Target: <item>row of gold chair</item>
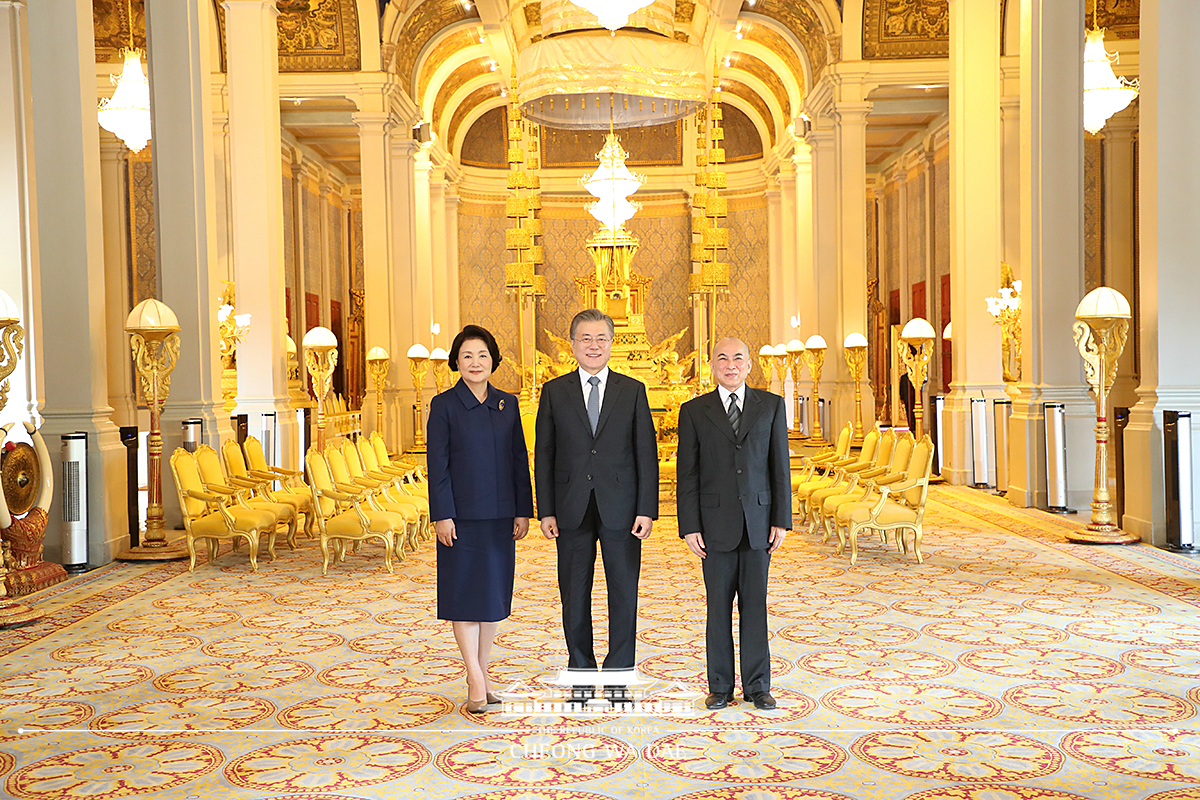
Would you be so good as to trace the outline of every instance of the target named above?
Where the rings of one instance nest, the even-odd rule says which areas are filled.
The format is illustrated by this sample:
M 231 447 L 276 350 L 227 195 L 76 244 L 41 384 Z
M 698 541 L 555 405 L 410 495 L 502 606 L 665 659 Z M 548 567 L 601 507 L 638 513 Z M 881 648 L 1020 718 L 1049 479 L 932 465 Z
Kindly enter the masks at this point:
M 180 498 L 192 570 L 195 566 L 195 540 L 206 540 L 211 562 L 222 539 L 232 540 L 235 550 L 242 539 L 249 543 L 251 568 L 255 570 L 259 541 L 265 537 L 273 560 L 275 535 L 280 525 L 287 525 L 287 544 L 295 550 L 295 535 L 301 516 L 304 520 L 304 530 L 311 539 L 319 529 L 326 571 L 328 567 L 328 545 L 333 540 L 339 561 L 344 560 L 344 540 L 370 538 L 359 529 L 378 528 L 382 519 L 354 513 L 355 525 L 348 525 L 347 513 L 364 505 L 372 511 L 389 514 L 386 527 L 392 530 L 384 565 L 391 571 L 391 552 L 396 551 L 402 561 L 405 552 L 415 550 L 419 542 L 431 537 L 428 506 L 428 490 L 418 465 L 392 462 L 380 435 L 349 440 L 329 444 L 322 455 L 311 448 L 306 460 L 310 478 L 309 486 L 302 482 L 300 473 L 268 465 L 259 440 L 249 436 L 243 446 L 232 440 L 222 443 L 225 469 L 213 448 L 202 444 L 193 455 L 180 447 L 169 460 Z M 321 462 L 317 470 L 314 457 Z
M 918 563 L 924 562 L 921 548 L 924 515 L 932 464 L 933 444 L 928 434 L 915 442 L 910 432 L 882 431 L 878 426 L 864 437 L 863 447 L 857 456 L 848 455 L 852 427 L 848 424 L 840 434 L 837 446 L 810 459 L 806 469 L 793 484 L 793 492 L 811 533 L 820 528 L 823 543 L 836 534 L 840 556 L 849 540 L 851 565 L 857 562 L 859 534 L 865 531 L 878 531 L 886 544 L 888 532 L 894 532 L 898 549 L 907 554 L 906 530 L 913 532 L 914 550 Z

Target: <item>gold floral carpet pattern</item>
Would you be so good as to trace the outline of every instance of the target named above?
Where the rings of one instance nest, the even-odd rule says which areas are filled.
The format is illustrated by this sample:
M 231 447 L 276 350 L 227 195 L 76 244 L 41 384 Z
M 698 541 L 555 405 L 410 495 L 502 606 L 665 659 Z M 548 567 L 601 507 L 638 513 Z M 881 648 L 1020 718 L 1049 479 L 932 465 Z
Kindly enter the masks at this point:
M 940 488 L 932 492 L 923 566 L 872 539 L 864 545 L 857 567 L 808 535 L 794 533 L 774 560 L 769 604 L 776 712 L 759 712 L 746 702 L 691 717 L 528 717 L 466 714 L 464 674 L 448 624 L 435 620 L 435 558 L 431 543 L 386 575 L 379 552 L 367 547 L 321 577 L 319 550 L 310 539 L 251 574 L 245 554 L 223 550 L 215 564 L 112 565 L 30 597 L 47 618 L 29 627 L 0 631 L 0 796 L 37 800 L 163 798 L 187 800 L 483 797 L 507 800 L 642 798 L 985 800 L 1180 800 L 1200 797 L 1200 562 L 1149 548 L 1070 545 L 1061 534 L 1075 522 L 1015 508 L 971 489 Z M 639 625 L 639 666 L 645 676 L 704 688 L 704 598 L 699 566 L 676 537 L 674 517 L 664 516 L 644 551 Z M 564 664 L 552 543 L 532 535 L 519 546 L 514 615 L 501 626 L 491 671 L 497 688 L 519 681 L 535 687 Z

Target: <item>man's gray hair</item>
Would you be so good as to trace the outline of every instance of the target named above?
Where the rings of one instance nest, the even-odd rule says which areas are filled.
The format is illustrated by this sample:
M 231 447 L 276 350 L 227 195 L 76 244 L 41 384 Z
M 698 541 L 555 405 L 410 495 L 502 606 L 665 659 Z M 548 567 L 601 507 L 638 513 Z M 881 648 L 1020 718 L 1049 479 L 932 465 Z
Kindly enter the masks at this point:
M 574 341 L 576 331 L 579 324 L 585 322 L 597 322 L 602 321 L 606 323 L 609 330 L 610 337 L 615 337 L 615 325 L 613 319 L 605 313 L 595 308 L 590 308 L 577 313 L 571 321 L 569 336 Z

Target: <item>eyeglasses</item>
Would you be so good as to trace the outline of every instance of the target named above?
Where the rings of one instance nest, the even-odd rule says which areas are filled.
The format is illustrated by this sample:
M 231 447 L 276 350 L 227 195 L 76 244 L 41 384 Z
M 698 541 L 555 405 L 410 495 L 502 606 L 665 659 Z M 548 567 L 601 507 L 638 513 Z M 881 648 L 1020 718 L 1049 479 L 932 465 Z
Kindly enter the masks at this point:
M 594 343 L 602 347 L 606 346 L 612 342 L 612 338 L 607 336 L 601 336 L 593 337 L 589 335 L 583 335 L 573 340 L 585 346 L 588 346 Z

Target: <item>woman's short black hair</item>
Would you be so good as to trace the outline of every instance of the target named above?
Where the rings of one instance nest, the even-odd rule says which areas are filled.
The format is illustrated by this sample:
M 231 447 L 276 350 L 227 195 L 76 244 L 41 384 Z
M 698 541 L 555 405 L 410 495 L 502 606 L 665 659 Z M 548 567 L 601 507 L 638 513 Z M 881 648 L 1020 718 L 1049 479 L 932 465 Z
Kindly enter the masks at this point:
M 468 324 L 454 337 L 449 353 L 448 365 L 451 370 L 458 371 L 457 358 L 463 342 L 474 339 L 480 340 L 484 342 L 491 356 L 493 372 L 497 369 L 502 360 L 496 339 L 489 331 L 478 325 Z

